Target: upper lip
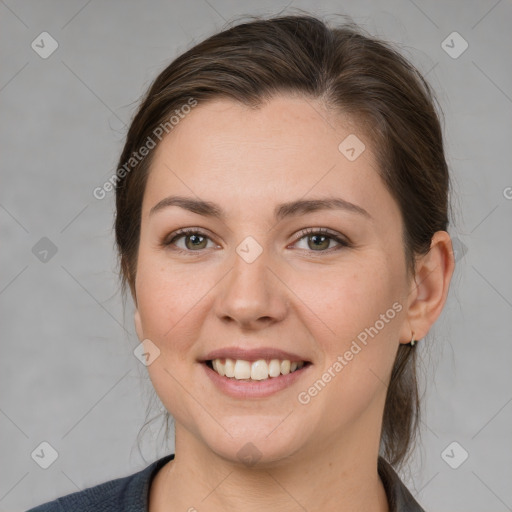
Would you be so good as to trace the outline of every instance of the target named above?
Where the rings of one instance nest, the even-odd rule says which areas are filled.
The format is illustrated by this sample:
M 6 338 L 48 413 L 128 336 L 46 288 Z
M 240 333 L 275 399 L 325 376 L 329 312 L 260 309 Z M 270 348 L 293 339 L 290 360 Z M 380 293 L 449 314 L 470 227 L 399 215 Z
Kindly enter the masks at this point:
M 289 360 L 292 362 L 308 362 L 308 360 L 296 354 L 271 347 L 263 347 L 248 349 L 240 347 L 226 347 L 209 352 L 202 360 L 202 362 L 217 359 L 227 359 L 225 358 L 244 360 L 252 362 L 260 359 L 269 360 L 274 359 L 285 360 Z

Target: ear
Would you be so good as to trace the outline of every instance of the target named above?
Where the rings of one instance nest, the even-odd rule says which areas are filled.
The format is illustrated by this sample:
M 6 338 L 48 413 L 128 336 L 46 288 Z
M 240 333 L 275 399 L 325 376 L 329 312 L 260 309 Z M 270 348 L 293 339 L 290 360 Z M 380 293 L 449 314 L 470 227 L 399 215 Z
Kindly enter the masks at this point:
M 134 314 L 134 321 L 136 332 L 140 342 L 142 342 L 144 338 L 141 320 L 139 311 L 137 307 L 136 308 Z
M 449 287 L 455 264 L 453 249 L 450 236 L 446 231 L 438 231 L 433 235 L 429 252 L 417 260 L 415 266 L 415 276 L 411 283 L 407 316 L 408 321 L 405 322 L 400 335 L 400 343 L 409 343 L 413 334 L 415 341 L 424 338 L 441 313 L 447 298 Z

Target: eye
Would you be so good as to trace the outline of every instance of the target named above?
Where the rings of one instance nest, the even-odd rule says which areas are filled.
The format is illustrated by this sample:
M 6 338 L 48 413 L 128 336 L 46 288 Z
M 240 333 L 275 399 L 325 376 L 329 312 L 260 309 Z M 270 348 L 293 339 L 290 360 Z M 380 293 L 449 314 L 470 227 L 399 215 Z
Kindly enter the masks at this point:
M 331 252 L 331 250 L 337 250 L 341 247 L 349 247 L 351 244 L 345 239 L 339 235 L 325 228 L 309 228 L 299 233 L 296 244 L 304 239 L 306 240 L 306 247 L 301 249 L 310 250 L 316 252 Z M 339 247 L 330 247 L 332 241 L 337 243 Z
M 210 240 L 206 233 L 194 228 L 183 228 L 174 233 L 171 238 L 163 241 L 161 246 L 167 247 L 175 245 L 178 252 L 197 252 L 207 248 L 207 242 Z M 185 244 L 181 246 L 176 243 L 182 239 Z
M 300 248 L 314 252 L 330 252 L 338 250 L 343 247 L 350 247 L 351 243 L 346 239 L 340 235 L 325 228 L 309 228 L 302 231 L 297 235 L 295 245 L 303 240 L 306 240 L 306 247 Z M 206 233 L 196 228 L 183 228 L 175 232 L 160 244 L 164 247 L 168 247 L 175 246 L 171 249 L 182 253 L 200 252 L 208 247 L 208 241 L 212 242 L 214 248 L 219 246 L 214 244 Z M 336 243 L 338 247 L 331 247 L 332 242 Z M 183 246 L 177 244 L 183 240 Z

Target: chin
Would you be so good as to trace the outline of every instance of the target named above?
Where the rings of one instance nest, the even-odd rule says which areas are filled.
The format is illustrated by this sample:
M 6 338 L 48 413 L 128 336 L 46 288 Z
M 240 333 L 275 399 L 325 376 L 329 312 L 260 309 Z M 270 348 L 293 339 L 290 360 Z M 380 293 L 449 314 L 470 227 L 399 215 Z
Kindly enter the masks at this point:
M 257 420 L 249 416 L 243 421 L 237 418 L 235 429 L 235 422 L 229 422 L 229 427 L 225 427 L 227 432 L 223 430 L 221 435 L 212 437 L 212 431 L 205 432 L 203 439 L 212 452 L 228 462 L 251 468 L 262 468 L 274 467 L 285 464 L 287 460 L 299 451 L 306 442 L 302 437 L 304 431 L 293 431 L 289 428 L 284 428 L 283 418 L 287 416 L 282 416 L 277 419 L 273 417 L 263 419 L 259 416 Z

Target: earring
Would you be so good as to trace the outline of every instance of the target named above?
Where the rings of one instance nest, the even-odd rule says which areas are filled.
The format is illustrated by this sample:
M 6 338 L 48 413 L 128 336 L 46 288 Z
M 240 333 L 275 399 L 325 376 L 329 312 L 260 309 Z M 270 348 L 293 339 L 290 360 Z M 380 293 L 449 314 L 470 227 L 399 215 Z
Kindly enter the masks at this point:
M 416 340 L 414 338 L 414 333 L 413 331 L 412 336 L 410 343 L 411 347 L 415 347 L 414 346 L 416 342 Z

